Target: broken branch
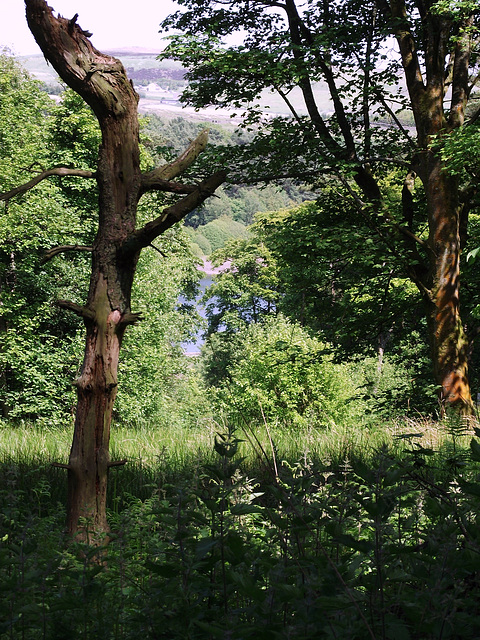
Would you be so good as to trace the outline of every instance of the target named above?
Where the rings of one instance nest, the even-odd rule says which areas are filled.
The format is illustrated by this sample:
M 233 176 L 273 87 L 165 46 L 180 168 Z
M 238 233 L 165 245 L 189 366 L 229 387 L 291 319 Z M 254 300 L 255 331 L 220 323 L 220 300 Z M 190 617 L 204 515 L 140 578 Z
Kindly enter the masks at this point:
M 131 108 L 136 108 L 138 97 L 127 77 L 121 62 L 113 57 L 98 51 L 88 39 L 89 32 L 82 29 L 76 21 L 66 19 L 61 16 L 54 18 L 52 8 L 43 0 L 27 0 L 26 5 L 27 20 L 30 30 L 45 56 L 62 79 L 74 90 L 81 95 L 92 108 L 100 122 L 112 115 L 119 117 L 128 113 Z
M 194 192 L 184 197 L 176 203 L 165 209 L 159 217 L 148 223 L 142 228 L 132 233 L 123 245 L 119 250 L 119 254 L 125 257 L 129 256 L 150 245 L 154 239 L 181 220 L 214 193 L 215 189 L 226 181 L 226 171 L 219 171 L 214 174 L 198 185 Z
M 199 155 L 207 146 L 209 130 L 205 129 L 198 135 L 196 139 L 191 142 L 185 151 L 172 162 L 161 166 L 148 173 L 142 175 L 142 193 L 151 188 L 159 188 L 148 186 L 152 184 L 169 181 L 181 174 L 194 162 Z
M 119 325 L 124 326 L 133 325 L 142 320 L 143 318 L 141 312 L 135 313 L 130 312 L 123 314 L 123 315 L 120 321 Z
M 122 466 L 126 464 L 127 463 L 127 459 L 122 459 L 124 460 L 112 461 L 107 463 L 107 468 Z
M 91 320 L 95 319 L 95 313 L 91 310 L 72 301 L 66 300 L 58 300 L 56 303 L 60 308 L 71 311 L 80 317 L 87 318 Z
M 171 193 L 184 194 L 192 193 L 196 189 L 196 185 L 183 184 L 157 178 L 152 172 L 142 176 L 142 180 L 139 197 L 149 190 L 158 190 Z

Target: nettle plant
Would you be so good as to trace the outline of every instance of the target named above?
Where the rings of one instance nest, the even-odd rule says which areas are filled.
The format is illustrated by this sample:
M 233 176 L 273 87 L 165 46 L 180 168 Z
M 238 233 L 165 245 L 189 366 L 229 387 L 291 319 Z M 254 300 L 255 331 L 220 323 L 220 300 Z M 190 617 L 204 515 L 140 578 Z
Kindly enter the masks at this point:
M 459 638 L 476 639 L 480 612 L 478 604 L 479 537 L 478 528 L 480 443 L 473 438 L 469 455 L 462 459 L 421 445 L 418 433 L 403 434 L 406 447 L 394 454 L 385 446 L 323 463 L 305 453 L 300 461 L 286 461 L 255 443 L 258 459 L 253 467 L 241 454 L 245 443 L 235 430 L 229 428 L 215 435 L 215 458 L 177 477 L 163 477 L 157 485 L 150 475 L 152 496 L 142 501 L 133 495 L 125 498 L 124 509 L 110 513 L 111 532 L 108 553 L 98 565 L 92 561 L 99 550 L 79 543 L 60 553 L 59 514 L 53 499 L 54 479 L 29 480 L 34 491 L 21 492 L 26 473 L 15 473 L 11 467 L 1 490 L 0 605 L 0 637 L 9 639 L 78 637 L 133 638 L 324 638 Z

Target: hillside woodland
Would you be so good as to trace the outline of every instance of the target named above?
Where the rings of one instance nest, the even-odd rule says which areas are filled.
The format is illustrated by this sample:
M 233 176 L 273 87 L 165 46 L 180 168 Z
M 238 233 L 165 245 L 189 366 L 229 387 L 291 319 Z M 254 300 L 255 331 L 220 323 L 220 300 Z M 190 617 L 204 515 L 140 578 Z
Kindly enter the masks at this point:
M 479 585 L 480 431 L 475 403 L 480 382 L 479 180 L 480 170 L 478 8 L 470 2 L 346 2 L 335 3 L 178 1 L 181 8 L 160 26 L 173 35 L 159 60 L 133 54 L 121 61 L 96 51 L 75 19 L 56 19 L 41 0 L 26 0 L 31 27 L 44 52 L 65 78 L 35 77 L 7 50 L 0 58 L 0 639 L 248 639 L 477 639 L 480 616 Z M 112 172 L 118 188 L 108 188 L 107 121 L 120 127 L 127 113 L 132 123 L 117 140 L 118 163 L 133 161 L 126 173 Z M 80 385 L 93 366 L 111 342 L 118 344 L 118 380 Z M 128 215 L 106 209 L 130 179 L 135 192 Z M 101 336 L 100 298 L 111 317 L 127 317 L 124 327 Z M 78 432 L 92 424 L 93 442 L 77 474 Z M 97 491 L 102 467 L 102 498 L 79 500 L 75 491 L 88 485 Z M 81 65 L 100 56 L 113 69 L 83 74 Z M 118 287 L 96 295 L 98 282 L 119 273 Z M 137 113 L 137 92 L 163 107 Z M 227 47 L 226 38 L 241 29 L 244 44 Z M 79 48 L 81 55 L 56 58 L 61 46 Z M 104 81 L 129 99 L 111 102 Z M 185 355 L 193 341 L 201 344 L 197 355 Z M 181 104 L 198 109 L 196 114 L 180 112 Z M 50 27 L 66 37 L 45 37 Z M 207 260 L 215 273 L 201 271 Z

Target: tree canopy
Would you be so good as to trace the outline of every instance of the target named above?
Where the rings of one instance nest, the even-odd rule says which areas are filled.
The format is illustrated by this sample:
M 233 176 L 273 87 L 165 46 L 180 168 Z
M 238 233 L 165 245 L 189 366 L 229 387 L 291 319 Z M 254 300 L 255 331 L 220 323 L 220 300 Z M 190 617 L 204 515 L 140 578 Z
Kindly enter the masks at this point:
M 473 410 L 467 371 L 468 342 L 459 313 L 460 250 L 465 242 L 468 214 L 476 205 L 477 182 L 450 165 L 456 150 L 476 129 L 479 112 L 475 91 L 478 78 L 478 11 L 469 1 L 451 7 L 446 3 L 394 0 L 297 3 L 293 0 L 248 2 L 180 0 L 182 10 L 164 20 L 163 29 L 179 29 L 163 55 L 181 61 L 188 70 L 189 85 L 183 96 L 185 102 L 199 108 L 210 104 L 242 111 L 244 127 L 255 129 L 253 141 L 219 156 L 231 169 L 232 181 L 269 181 L 290 177 L 313 184 L 318 190 L 335 182 L 348 207 L 355 207 L 357 218 L 365 220 L 384 247 L 418 289 L 427 321 L 434 373 L 442 403 L 468 413 Z M 269 92 L 279 95 L 291 111 L 289 117 L 264 115 Z M 244 34 L 243 45 L 225 46 L 225 38 L 239 31 Z M 321 102 L 321 88 L 328 90 L 329 102 Z

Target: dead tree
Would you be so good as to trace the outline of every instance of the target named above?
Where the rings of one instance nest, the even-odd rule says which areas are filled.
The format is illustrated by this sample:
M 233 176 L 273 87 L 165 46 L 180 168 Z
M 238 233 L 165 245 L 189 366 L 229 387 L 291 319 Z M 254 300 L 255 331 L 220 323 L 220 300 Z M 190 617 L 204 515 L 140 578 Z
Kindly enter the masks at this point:
M 116 464 L 109 459 L 109 444 L 112 409 L 117 391 L 117 370 L 122 339 L 126 328 L 140 317 L 131 311 L 131 291 L 137 263 L 141 250 L 208 198 L 225 179 L 225 172 L 217 172 L 198 184 L 183 184 L 174 180 L 195 161 L 207 143 L 208 132 L 201 133 L 175 161 L 143 174 L 140 169 L 139 132 L 137 109 L 138 97 L 120 61 L 95 49 L 89 40 L 89 33 L 81 29 L 75 15 L 71 20 L 56 16 L 44 0 L 25 0 L 28 25 L 44 55 L 67 85 L 79 94 L 92 109 L 100 124 L 102 138 L 96 170 L 92 172 L 63 168 L 46 171 L 27 184 L 1 196 L 4 201 L 31 188 L 40 181 L 52 175 L 73 175 L 96 180 L 98 187 L 98 231 L 92 247 L 69 246 L 52 248 L 49 257 L 71 250 L 91 251 L 91 277 L 87 299 L 84 305 L 69 301 L 59 301 L 59 305 L 82 317 L 86 328 L 85 352 L 81 372 L 75 383 L 77 391 L 77 406 L 73 440 L 68 466 L 68 486 L 67 530 L 69 534 L 82 541 L 98 544 L 108 529 L 106 517 L 106 492 L 109 467 Z M 142 195 L 151 190 L 159 190 L 181 194 L 181 198 L 163 210 L 159 216 L 140 228 L 136 226 L 137 205 Z

